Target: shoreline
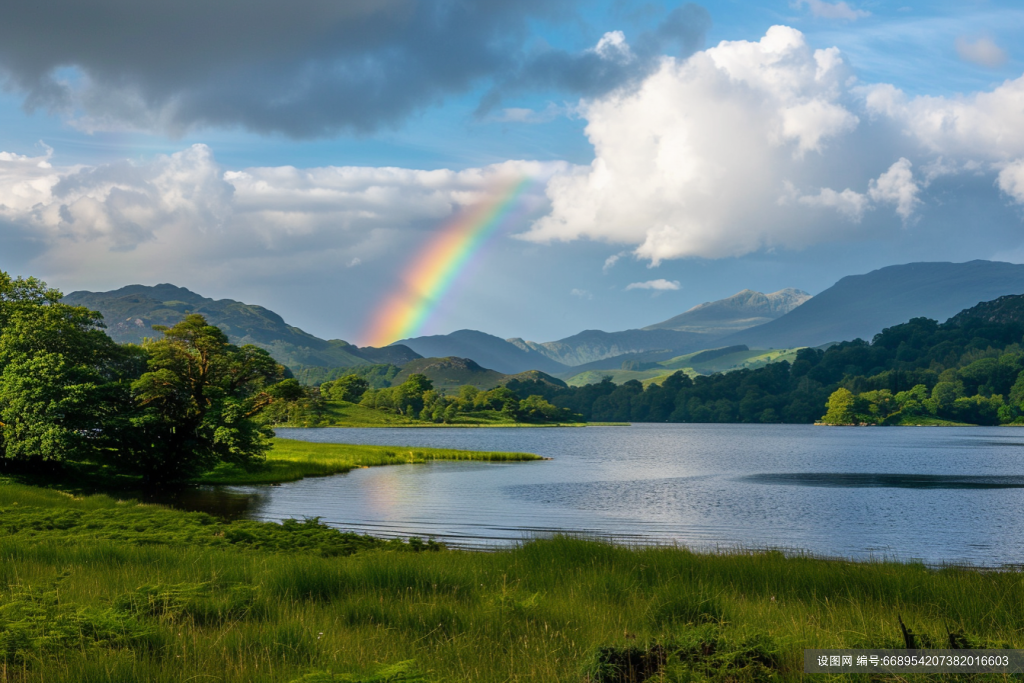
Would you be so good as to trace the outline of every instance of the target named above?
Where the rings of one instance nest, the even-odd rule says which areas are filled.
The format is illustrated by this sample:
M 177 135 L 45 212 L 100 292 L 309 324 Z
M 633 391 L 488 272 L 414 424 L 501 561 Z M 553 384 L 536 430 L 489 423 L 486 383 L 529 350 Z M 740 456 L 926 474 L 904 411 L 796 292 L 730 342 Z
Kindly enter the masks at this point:
M 425 463 L 435 461 L 518 462 L 533 462 L 553 459 L 530 453 L 478 451 L 433 448 L 322 443 L 275 437 L 273 448 L 259 468 L 249 471 L 237 466 L 223 464 L 187 483 L 198 485 L 252 485 L 288 483 L 306 478 L 343 474 L 357 468 Z

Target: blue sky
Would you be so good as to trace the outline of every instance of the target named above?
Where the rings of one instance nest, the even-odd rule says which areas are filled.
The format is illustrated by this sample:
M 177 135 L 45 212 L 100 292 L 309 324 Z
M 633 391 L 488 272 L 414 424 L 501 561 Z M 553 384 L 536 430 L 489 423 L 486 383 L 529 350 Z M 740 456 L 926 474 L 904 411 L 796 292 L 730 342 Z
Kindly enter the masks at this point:
M 173 282 L 204 294 L 266 305 L 313 334 L 359 342 L 376 307 L 400 284 L 407 265 L 447 219 L 483 197 L 502 177 L 525 173 L 538 179 L 526 216 L 501 231 L 460 277 L 422 333 L 443 333 L 464 327 L 545 342 L 586 329 L 620 330 L 651 324 L 745 288 L 770 291 L 793 286 L 816 294 L 842 276 L 914 260 L 1024 259 L 1024 53 L 1024 9 L 1008 1 L 884 2 L 879 0 L 670 3 L 503 0 L 459 2 L 299 0 L 284 13 L 277 2 L 256 0 L 240 19 L 230 3 L 106 0 L 48 0 L 18 9 L 0 32 L 0 270 L 37 275 L 66 291 Z

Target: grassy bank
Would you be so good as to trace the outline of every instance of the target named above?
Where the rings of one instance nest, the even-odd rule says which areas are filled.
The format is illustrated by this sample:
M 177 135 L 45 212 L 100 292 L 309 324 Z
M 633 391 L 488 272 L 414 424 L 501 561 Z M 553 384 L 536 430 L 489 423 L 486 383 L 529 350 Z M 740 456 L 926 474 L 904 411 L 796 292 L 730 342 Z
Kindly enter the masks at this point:
M 929 569 L 914 564 L 856 563 L 785 557 L 780 553 L 698 554 L 671 548 L 627 549 L 567 538 L 530 543 L 517 549 L 490 553 L 447 551 L 344 534 L 313 523 L 221 522 L 208 516 L 122 502 L 103 496 L 83 498 L 0 482 L 0 681 L 274 683 L 334 681 L 423 681 L 460 683 L 621 681 L 599 672 L 628 657 L 662 672 L 650 681 L 760 681 L 801 679 L 803 647 L 902 647 L 898 615 L 924 644 L 964 644 L 1024 646 L 1024 580 L 1019 573 Z
M 318 443 L 275 438 L 274 445 L 265 462 L 251 470 L 225 463 L 198 479 L 196 483 L 213 484 L 262 484 L 292 481 L 312 476 L 324 476 L 347 472 L 358 467 L 421 463 L 440 460 L 453 461 L 470 460 L 474 461 L 501 462 L 542 460 L 541 456 L 525 453 L 512 453 L 425 448 L 410 448 L 383 446 Z

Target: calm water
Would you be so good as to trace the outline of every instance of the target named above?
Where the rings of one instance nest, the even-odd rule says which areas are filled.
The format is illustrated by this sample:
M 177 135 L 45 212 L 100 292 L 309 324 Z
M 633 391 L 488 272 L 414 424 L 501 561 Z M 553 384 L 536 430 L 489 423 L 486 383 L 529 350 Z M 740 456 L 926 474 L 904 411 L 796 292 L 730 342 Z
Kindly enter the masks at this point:
M 780 425 L 641 425 L 624 428 L 501 429 L 358 429 L 278 430 L 278 436 L 310 441 L 533 452 L 554 460 L 513 464 L 439 463 L 372 468 L 276 486 L 233 487 L 212 497 L 233 504 L 248 499 L 247 517 L 266 520 L 317 516 L 330 525 L 384 536 L 418 535 L 470 547 L 499 545 L 560 531 L 594 534 L 624 542 L 677 543 L 699 548 L 778 547 L 826 555 L 920 559 L 928 563 L 965 562 L 982 565 L 1024 564 L 1024 431 L 1005 428 L 836 428 Z

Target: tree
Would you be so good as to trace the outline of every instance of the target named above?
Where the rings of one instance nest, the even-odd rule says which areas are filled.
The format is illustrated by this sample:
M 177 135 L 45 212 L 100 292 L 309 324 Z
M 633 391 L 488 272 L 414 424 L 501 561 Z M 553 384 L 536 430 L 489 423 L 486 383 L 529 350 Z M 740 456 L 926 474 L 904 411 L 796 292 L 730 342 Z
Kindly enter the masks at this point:
M 207 324 L 202 315 L 192 314 L 170 329 L 155 326 L 165 337 L 144 345 L 149 354 L 148 371 L 132 384 L 139 410 L 131 419 L 133 428 L 119 453 L 119 464 L 144 475 L 152 483 L 181 480 L 209 469 L 221 461 L 244 465 L 262 461 L 273 432 L 257 418 L 258 412 L 273 399 L 263 388 L 281 378 L 284 370 L 264 350 L 248 345 L 239 348 L 230 344 L 221 329 Z
M 142 368 L 142 351 L 137 347 L 120 347 L 102 332 L 101 316 L 87 309 L 61 303 L 61 293 L 34 279 L 13 279 L 0 271 L 0 458 L 25 462 L 35 466 L 101 458 L 116 442 L 117 413 L 130 405 L 130 382 Z
M 828 400 L 827 407 L 827 413 L 822 417 L 822 421 L 827 424 L 834 425 L 850 425 L 856 423 L 856 417 L 853 410 L 854 404 L 854 395 L 847 389 L 841 387 L 832 393 Z
M 355 375 L 346 375 L 334 381 L 321 386 L 321 390 L 329 400 L 344 401 L 355 403 L 359 402 L 364 394 L 370 387 L 369 382 L 362 377 Z

